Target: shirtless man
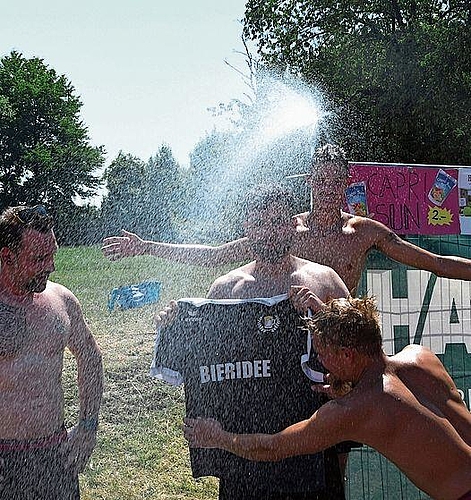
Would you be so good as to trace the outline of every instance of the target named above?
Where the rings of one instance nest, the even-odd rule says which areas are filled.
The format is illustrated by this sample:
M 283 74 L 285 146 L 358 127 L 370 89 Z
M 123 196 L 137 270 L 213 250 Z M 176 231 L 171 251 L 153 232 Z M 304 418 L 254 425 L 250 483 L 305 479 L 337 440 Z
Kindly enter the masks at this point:
M 320 451 L 346 439 L 360 441 L 376 449 L 400 468 L 417 486 L 435 500 L 471 500 L 471 416 L 464 404 L 453 381 L 437 357 L 425 347 L 412 345 L 390 358 L 382 352 L 379 316 L 372 298 L 358 299 L 350 298 L 333 300 L 307 322 L 319 359 L 334 378 L 351 384 L 353 389 L 349 393 L 324 405 L 307 420 L 295 424 L 276 434 L 232 434 L 223 430 L 219 423 L 212 419 L 185 419 L 184 434 L 192 447 L 221 448 L 248 459 L 260 461 L 272 461 Z
M 290 255 L 290 248 L 294 235 L 290 217 L 287 210 L 291 202 L 290 193 L 285 190 L 268 188 L 267 190 L 259 189 L 248 199 L 247 219 L 244 225 L 245 233 L 252 250 L 255 260 L 226 274 L 215 280 L 206 297 L 210 299 L 251 299 L 259 297 L 274 297 L 290 292 L 291 300 L 297 310 L 305 313 L 308 309 L 317 310 L 321 301 L 336 297 L 347 297 L 348 290 L 337 274 L 331 268 Z M 289 493 L 278 491 L 273 483 L 280 479 L 263 476 L 264 472 L 254 471 L 254 475 L 262 475 L 264 480 L 253 485 L 253 479 L 244 474 L 244 468 L 231 471 L 231 478 L 223 477 L 220 482 L 219 498 L 226 500 L 249 499 L 266 500 L 305 500 L 344 499 L 343 484 L 336 452 L 332 449 L 325 453 L 324 464 L 326 487 L 296 484 L 298 490 Z M 288 376 L 290 385 L 305 386 L 303 394 L 312 394 L 309 381 L 302 372 L 297 355 L 297 349 L 284 345 L 294 362 L 296 369 L 285 367 L 285 373 L 276 375 L 276 384 L 284 385 Z M 283 416 L 284 421 L 294 421 L 304 405 L 292 399 L 297 397 L 290 393 L 274 411 Z M 272 399 L 261 379 L 255 379 L 253 389 L 241 389 L 257 395 L 264 408 Z M 292 476 L 314 476 L 315 472 L 303 462 L 303 466 L 288 463 L 282 467 Z M 161 313 L 158 318 L 161 326 L 171 324 L 175 311 L 175 304 Z M 306 407 L 302 411 L 306 415 L 312 411 L 313 400 L 306 400 Z M 290 333 L 296 325 L 286 324 Z M 306 348 L 304 335 L 301 341 L 302 349 Z M 181 349 L 172 345 L 171 352 Z M 216 323 L 224 323 L 219 317 Z M 260 407 L 255 416 L 259 418 Z M 268 334 L 266 343 L 272 338 Z
M 285 209 L 290 206 L 291 191 L 269 186 L 265 190 L 261 187 L 254 189 L 253 194 L 247 197 L 249 206 L 247 218 L 244 224 L 244 230 L 251 253 L 255 260 L 226 274 L 215 281 L 209 290 L 208 298 L 238 298 L 271 297 L 288 291 L 291 286 L 310 288 L 322 302 L 333 297 L 348 296 L 348 291 L 339 276 L 330 267 L 295 257 L 292 248 L 296 236 L 292 229 L 291 220 Z
M 0 216 L 0 480 L 0 500 L 74 500 L 79 498 L 78 472 L 82 472 L 95 446 L 99 411 L 103 387 L 103 374 L 101 354 L 89 329 L 85 323 L 78 300 L 68 289 L 47 279 L 54 270 L 54 258 L 57 248 L 52 219 L 42 206 L 6 208 Z M 64 396 L 61 382 L 65 346 L 76 357 L 80 406 L 78 424 L 67 432 L 64 426 Z
M 332 145 L 327 145 L 318 149 L 313 157 L 311 174 L 306 178 L 313 190 L 311 211 L 296 216 L 296 237 L 291 251 L 294 255 L 329 266 L 335 270 L 346 284 L 352 295 L 356 293 L 360 277 L 370 250 L 376 249 L 393 259 L 404 264 L 433 272 L 438 276 L 456 279 L 471 280 L 471 261 L 460 257 L 437 255 L 403 240 L 383 224 L 372 219 L 347 214 L 340 209 L 344 206 L 344 191 L 348 184 L 348 163 L 342 149 Z M 245 237 L 216 247 L 204 245 L 174 244 L 146 241 L 134 234 L 123 230 L 123 236 L 108 237 L 104 240 L 102 249 L 105 256 L 114 261 L 123 257 L 147 254 L 191 264 L 208 265 L 219 265 L 251 258 L 251 250 Z M 322 185 L 322 195 L 318 194 L 318 187 Z

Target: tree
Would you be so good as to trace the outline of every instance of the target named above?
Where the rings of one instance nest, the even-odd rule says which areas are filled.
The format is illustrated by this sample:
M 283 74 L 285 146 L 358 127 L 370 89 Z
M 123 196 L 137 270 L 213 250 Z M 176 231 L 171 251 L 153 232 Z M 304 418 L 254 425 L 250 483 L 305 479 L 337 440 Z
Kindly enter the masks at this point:
M 65 213 L 62 211 L 58 216 L 64 223 L 56 224 L 55 232 L 59 240 L 61 246 L 71 246 L 100 244 L 104 237 L 108 235 L 103 229 L 103 225 L 101 215 L 101 208 L 90 204 L 89 205 L 75 206 Z
M 416 0 L 365 1 L 299 0 L 248 0 L 243 33 L 257 42 L 260 55 L 267 66 L 286 69 L 310 82 L 317 82 L 327 94 L 334 110 L 338 113 L 337 129 L 344 145 L 353 159 L 431 163 L 471 163 L 471 4 L 467 2 Z
M 97 171 L 104 163 L 104 148 L 90 146 L 88 132 L 79 115 L 82 104 L 72 85 L 64 75 L 60 76 L 39 58 L 26 59 L 19 53 L 14 51 L 0 60 L 0 189 L 2 206 L 41 203 L 47 206 L 53 214 L 63 216 L 65 212 L 72 213 L 75 206 L 74 197 L 86 198 L 95 194 L 101 183 Z
M 177 234 L 175 226 L 181 216 L 182 198 L 183 194 L 181 187 L 179 166 L 173 156 L 171 149 L 167 145 L 162 145 L 156 154 L 146 163 L 134 156 L 120 152 L 116 158 L 105 171 L 104 178 L 107 183 L 108 194 L 104 198 L 102 206 L 102 216 L 107 234 L 115 234 L 123 228 L 137 233 L 145 238 L 167 241 L 175 241 Z
M 199 141 L 190 154 L 190 168 L 188 174 L 186 216 L 188 223 L 183 234 L 187 239 L 200 242 L 218 243 L 232 239 L 236 230 L 236 236 L 240 235 L 240 212 L 236 205 L 239 194 L 241 190 L 239 174 L 240 170 L 236 162 L 236 153 L 242 150 L 238 141 L 240 134 L 236 131 L 219 131 L 213 130 Z
M 170 146 L 162 145 L 154 156 L 150 158 L 146 165 L 142 185 L 142 199 L 145 209 L 142 218 L 143 232 L 148 238 L 165 241 L 175 241 L 177 234 L 175 225 L 178 220 L 181 224 L 181 218 L 183 210 L 182 203 L 184 192 L 181 181 L 179 165 L 174 158 Z
M 143 208 L 143 204 L 141 198 L 142 193 L 141 188 L 145 170 L 145 163 L 138 158 L 129 154 L 124 154 L 121 150 L 117 157 L 105 170 L 103 177 L 106 182 L 108 193 L 104 198 L 102 204 L 102 217 L 104 222 L 105 230 L 108 234 L 115 234 L 124 228 L 130 231 L 134 231 L 139 232 L 141 228 L 139 222 Z

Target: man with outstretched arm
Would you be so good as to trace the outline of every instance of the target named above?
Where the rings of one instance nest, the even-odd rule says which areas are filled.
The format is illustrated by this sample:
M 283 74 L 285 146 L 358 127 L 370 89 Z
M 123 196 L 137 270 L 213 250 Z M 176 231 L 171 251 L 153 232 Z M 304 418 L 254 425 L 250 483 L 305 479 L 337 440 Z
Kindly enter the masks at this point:
M 348 185 L 349 167 L 344 151 L 336 146 L 329 144 L 317 149 L 312 160 L 311 172 L 306 178 L 312 190 L 312 206 L 310 211 L 293 217 L 293 229 L 296 233 L 292 249 L 292 254 L 333 268 L 345 283 L 352 295 L 356 294 L 359 281 L 369 252 L 374 248 L 394 260 L 407 265 L 432 272 L 441 277 L 456 279 L 471 280 L 471 261 L 462 257 L 437 255 L 402 239 L 382 223 L 366 217 L 350 215 L 341 209 L 345 204 L 345 190 Z M 102 250 L 105 256 L 112 260 L 146 254 L 179 262 L 208 266 L 214 266 L 251 259 L 253 255 L 246 237 L 217 246 L 166 243 L 144 240 L 137 235 L 123 230 L 122 236 L 112 236 L 104 240 Z
M 383 353 L 378 311 L 372 298 L 356 299 L 334 299 L 306 322 L 320 361 L 329 372 L 331 379 L 350 384 L 352 388 L 347 394 L 331 401 L 320 408 L 308 419 L 295 424 L 276 434 L 235 434 L 225 431 L 217 421 L 210 419 L 185 419 L 184 432 L 191 447 L 221 448 L 240 456 L 256 461 L 277 460 L 322 450 L 344 440 L 355 440 L 373 447 L 394 463 L 421 489 L 433 498 L 439 500 L 459 500 L 471 499 L 471 416 L 460 396 L 456 386 L 438 358 L 427 348 L 417 345 L 408 346 L 396 355 L 389 357 Z
M 95 446 L 99 411 L 103 389 L 103 371 L 100 351 L 85 321 L 77 298 L 66 288 L 47 279 L 55 269 L 54 258 L 58 248 L 53 230 L 53 220 L 42 206 L 29 207 L 20 206 L 7 208 L 0 216 L 0 464 L 0 500 L 75 500 L 79 498 L 78 473 L 83 471 Z M 64 395 L 61 381 L 62 377 L 64 351 L 67 346 L 77 361 L 79 404 L 79 423 L 67 432 L 64 425 Z

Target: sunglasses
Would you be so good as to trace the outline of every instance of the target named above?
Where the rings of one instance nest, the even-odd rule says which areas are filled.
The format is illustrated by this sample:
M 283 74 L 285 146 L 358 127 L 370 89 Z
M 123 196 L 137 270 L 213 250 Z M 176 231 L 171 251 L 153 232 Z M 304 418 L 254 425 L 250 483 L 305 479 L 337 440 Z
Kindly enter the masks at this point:
M 31 223 L 35 220 L 42 219 L 40 218 L 48 217 L 47 209 L 42 205 L 37 205 L 33 207 L 28 207 L 22 208 L 16 212 L 15 216 L 18 221 L 23 224 L 27 225 Z

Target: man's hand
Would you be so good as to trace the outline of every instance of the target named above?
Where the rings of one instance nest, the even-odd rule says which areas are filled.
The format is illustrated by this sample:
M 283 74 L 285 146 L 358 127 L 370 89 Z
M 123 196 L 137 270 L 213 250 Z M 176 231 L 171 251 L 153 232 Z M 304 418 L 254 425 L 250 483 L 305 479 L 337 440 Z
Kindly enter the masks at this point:
M 80 423 L 68 431 L 68 437 L 66 443 L 64 443 L 67 457 L 67 466 L 76 474 L 83 472 L 96 445 L 96 430 L 88 430 L 81 428 Z
M 219 448 L 221 443 L 224 431 L 221 425 L 217 420 L 210 418 L 199 418 L 193 419 L 189 418 L 185 418 L 183 428 L 184 436 L 188 442 L 190 447 L 197 448 Z
M 307 315 L 309 310 L 312 313 L 314 313 L 321 309 L 324 304 L 317 295 L 312 292 L 309 288 L 300 286 L 290 286 L 289 297 L 294 306 L 297 311 L 306 315 Z
M 118 260 L 124 257 L 131 257 L 143 254 L 145 249 L 145 241 L 135 234 L 122 229 L 122 236 L 114 236 L 103 239 L 102 251 L 105 257 L 106 257 L 112 261 Z
M 297 233 L 304 233 L 309 231 L 309 227 L 306 225 L 306 221 L 308 214 L 307 212 L 304 213 L 295 215 L 292 217 L 292 221 L 294 226 Z
M 175 318 L 178 310 L 178 304 L 176 301 L 172 300 L 163 310 L 157 313 L 154 317 L 154 321 L 155 329 L 163 328 L 171 325 Z

